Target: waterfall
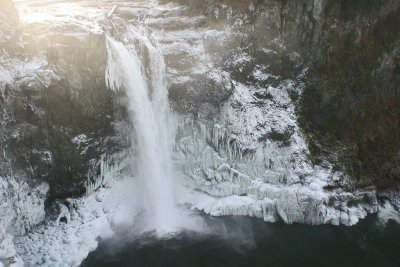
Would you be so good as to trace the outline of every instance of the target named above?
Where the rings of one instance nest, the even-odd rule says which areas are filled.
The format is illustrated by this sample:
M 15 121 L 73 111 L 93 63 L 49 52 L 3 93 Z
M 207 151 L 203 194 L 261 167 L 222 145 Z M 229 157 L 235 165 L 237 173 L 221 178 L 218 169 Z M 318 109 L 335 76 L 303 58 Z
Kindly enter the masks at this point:
M 128 100 L 128 109 L 130 118 L 134 126 L 133 138 L 137 147 L 138 155 L 135 161 L 139 175 L 139 191 L 142 199 L 143 215 L 145 219 L 146 229 L 164 232 L 177 231 L 179 214 L 173 192 L 173 181 L 174 177 L 171 156 L 173 145 L 173 130 L 172 115 L 169 107 L 165 65 L 163 57 L 159 50 L 155 47 L 147 36 L 146 31 L 135 30 L 132 34 L 139 50 L 133 45 L 129 46 L 112 38 L 107 35 L 107 44 L 108 60 L 106 74 L 106 79 L 109 88 L 114 90 L 125 89 Z

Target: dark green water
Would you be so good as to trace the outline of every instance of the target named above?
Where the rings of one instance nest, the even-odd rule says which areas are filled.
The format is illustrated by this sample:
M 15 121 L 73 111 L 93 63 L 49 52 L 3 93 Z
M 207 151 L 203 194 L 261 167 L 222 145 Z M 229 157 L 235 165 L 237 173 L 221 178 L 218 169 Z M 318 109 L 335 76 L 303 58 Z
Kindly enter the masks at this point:
M 137 237 L 134 241 L 126 242 L 121 242 L 121 237 L 102 242 L 97 250 L 91 253 L 87 259 L 83 262 L 82 267 L 125 266 L 158 267 L 187 267 L 214 266 L 218 267 L 253 266 L 276 266 L 280 267 L 289 266 L 369 266 L 373 267 L 400 266 L 400 226 L 391 220 L 386 226 L 378 225 L 376 217 L 372 216 L 353 227 L 316 226 L 269 224 L 257 219 L 238 217 L 210 218 L 206 217 L 207 224 L 213 229 L 211 234 L 202 234 L 187 232 L 168 240 L 158 240 L 149 236 Z

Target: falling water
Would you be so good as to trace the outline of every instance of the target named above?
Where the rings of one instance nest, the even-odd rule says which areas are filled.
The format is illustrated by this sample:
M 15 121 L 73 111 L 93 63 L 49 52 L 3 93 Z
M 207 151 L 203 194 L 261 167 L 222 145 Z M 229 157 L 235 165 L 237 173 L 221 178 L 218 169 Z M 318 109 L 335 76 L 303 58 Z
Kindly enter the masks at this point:
M 179 225 L 177 221 L 179 217 L 177 207 L 173 195 L 173 174 L 171 156 L 173 145 L 171 115 L 168 99 L 168 94 L 165 76 L 165 65 L 163 57 L 159 50 L 154 46 L 146 35 L 145 31 L 141 34 L 137 30 L 133 32 L 135 41 L 140 49 L 136 51 L 135 46 L 127 46 L 107 35 L 107 41 L 108 61 L 106 73 L 106 79 L 109 87 L 114 90 L 124 89 L 128 98 L 128 109 L 135 131 L 135 137 L 138 154 L 136 161 L 139 174 L 140 193 L 143 203 L 145 221 L 147 229 L 159 232 L 174 232 Z M 143 52 L 145 56 L 141 58 L 138 51 Z

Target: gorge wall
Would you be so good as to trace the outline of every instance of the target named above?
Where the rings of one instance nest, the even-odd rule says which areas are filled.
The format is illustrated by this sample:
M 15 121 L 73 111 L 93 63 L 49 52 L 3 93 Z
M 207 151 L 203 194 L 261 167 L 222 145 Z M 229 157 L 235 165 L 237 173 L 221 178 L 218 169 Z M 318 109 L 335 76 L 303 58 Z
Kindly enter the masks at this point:
M 108 90 L 105 84 L 104 74 L 106 63 L 106 55 L 103 35 L 78 26 L 73 21 L 65 23 L 60 29 L 57 25 L 45 24 L 36 24 L 24 26 L 19 22 L 17 13 L 11 1 L 2 1 L 1 14 L 3 18 L 1 28 L 5 39 L 2 43 L 1 68 L 2 78 L 0 82 L 1 98 L 1 126 L 0 133 L 2 150 L 0 176 L 16 175 L 28 181 L 45 181 L 49 183 L 52 197 L 66 197 L 83 194 L 85 190 L 83 183 L 87 178 L 96 176 L 99 171 L 98 161 L 105 151 L 117 150 L 119 145 L 124 143 L 115 133 L 112 123 L 118 124 L 120 105 L 114 103 L 116 98 L 112 91 Z
M 118 8 L 109 20 L 106 16 L 113 6 L 113 2 L 68 2 L 19 4 L 19 14 L 11 0 L 2 0 L 0 5 L 0 260 L 7 263 L 22 261 L 13 246 L 12 235 L 17 236 L 17 250 L 26 262 L 38 256 L 38 262 L 49 262 L 48 255 L 37 246 L 45 247 L 76 233 L 82 226 L 86 234 L 97 219 L 108 225 L 107 212 L 118 208 L 117 202 L 102 204 L 104 195 L 113 200 L 123 186 L 119 185 L 107 194 L 102 191 L 106 180 L 135 159 L 136 147 L 130 136 L 134 127 L 128 115 L 129 100 L 125 91 L 114 91 L 107 88 L 105 76 L 107 61 L 106 35 L 112 36 L 125 47 L 137 49 L 144 78 L 153 72 L 150 56 L 132 33 L 132 24 L 146 29 L 146 41 L 164 56 L 170 103 L 176 123 L 176 134 L 173 157 L 185 190 L 177 202 L 212 215 L 237 215 L 252 216 L 271 222 L 353 225 L 369 214 L 378 211 L 380 201 L 387 199 L 399 210 L 398 192 L 400 153 L 399 115 L 400 43 L 399 34 L 400 0 L 367 1 L 353 0 L 306 0 L 210 1 L 176 0 L 120 2 Z M 73 227 L 42 224 L 37 232 L 25 234 L 45 219 L 45 201 L 51 207 L 55 201 L 86 194 L 90 196 L 76 201 L 82 208 L 61 206 L 70 212 Z M 85 241 L 85 252 L 71 262 L 78 265 L 84 254 L 97 246 L 97 232 L 93 231 Z M 59 244 L 57 253 L 68 258 L 63 244 Z M 85 210 L 93 205 L 98 209 L 94 212 Z M 79 238 L 70 243 L 80 243 Z
M 385 187 L 395 186 L 398 181 L 399 123 L 398 82 L 399 76 L 398 25 L 399 1 L 359 1 L 177 1 L 189 7 L 185 12 L 190 15 L 205 15 L 196 27 L 224 28 L 234 26 L 226 38 L 225 49 L 221 49 L 213 38 L 204 39 L 205 49 L 222 69 L 230 73 L 235 80 L 264 88 L 277 85 L 290 78 L 295 85 L 289 96 L 296 105 L 298 119 L 307 139 L 313 162 L 320 163 L 327 160 L 354 178 L 357 185 L 375 184 Z M 98 171 L 97 163 L 101 154 L 127 144 L 117 137 L 114 126 L 126 115 L 111 91 L 106 89 L 104 79 L 105 53 L 103 36 L 68 23 L 58 30 L 56 26 L 35 24 L 22 29 L 16 10 L 10 1 L 2 1 L 2 28 L 3 67 L 29 59 L 29 66 L 34 71 L 27 76 L 19 70 L 9 71 L 12 79 L 2 83 L 2 164 L 9 163 L 26 176 L 50 182 L 52 194 L 59 197 L 83 192 L 82 183 L 90 176 L 95 176 Z M 230 89 L 198 74 L 190 83 L 171 83 L 170 94 L 174 109 L 182 113 L 190 112 L 199 117 L 212 117 L 230 94 Z M 183 72 L 182 63 L 174 54 L 167 63 Z M 262 90 L 255 95 L 260 99 L 268 97 L 268 92 Z M 269 72 L 268 77 L 256 76 L 263 72 Z M 2 168 L 2 176 L 8 175 L 6 168 Z
M 399 88 L 399 19 L 400 5 L 399 1 L 332 1 L 327 0 L 305 1 L 177 1 L 192 6 L 189 12 L 206 14 L 209 23 L 221 26 L 227 22 L 235 26 L 227 49 L 217 50 L 221 65 L 233 74 L 235 78 L 245 83 L 267 87 L 271 85 L 275 86 L 286 79 L 294 80 L 296 89 L 291 94 L 291 98 L 296 104 L 298 119 L 307 139 L 313 162 L 320 164 L 327 160 L 338 169 L 344 171 L 354 178 L 350 186 L 360 187 L 373 184 L 383 187 L 397 186 L 399 181 Z M 240 53 L 250 56 L 250 60 L 239 65 L 232 65 L 232 59 Z M 266 80 L 260 81 L 254 74 L 258 72 L 260 65 L 272 75 Z

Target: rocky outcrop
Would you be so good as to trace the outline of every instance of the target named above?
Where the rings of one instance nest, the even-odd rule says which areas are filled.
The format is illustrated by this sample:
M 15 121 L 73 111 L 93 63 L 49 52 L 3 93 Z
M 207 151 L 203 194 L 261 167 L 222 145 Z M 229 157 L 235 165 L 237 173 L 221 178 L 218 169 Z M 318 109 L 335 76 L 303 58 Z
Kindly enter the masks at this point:
M 124 144 L 126 139 L 115 130 L 124 116 L 124 108 L 117 103 L 119 97 L 106 87 L 104 75 L 106 62 L 105 39 L 99 23 L 84 28 L 69 20 L 56 24 L 25 24 L 19 21 L 13 2 L 6 0 L 0 2 L 0 186 L 0 266 L 23 266 L 22 261 L 15 250 L 13 242 L 14 237 L 24 235 L 45 219 L 45 202 L 50 198 L 62 198 L 85 193 L 88 181 L 99 175 L 102 155 L 106 152 L 118 151 Z
M 1 55 L 0 76 L 0 98 L 1 108 L 0 112 L 1 124 L 0 133 L 1 147 L 0 162 L 1 166 L 0 175 L 9 176 L 18 170 L 16 175 L 22 179 L 33 179 L 50 182 L 51 197 L 64 197 L 85 193 L 84 181 L 98 175 L 100 156 L 107 151 L 112 152 L 123 146 L 125 138 L 119 137 L 114 130 L 119 119 L 123 119 L 123 108 L 116 104 L 117 96 L 106 87 L 104 76 L 106 61 L 105 40 L 100 23 L 81 27 L 73 21 L 63 21 L 56 25 L 50 24 L 26 24 L 22 26 L 18 23 L 16 13 L 12 3 L 8 3 L 1 14 L 6 24 L 1 27 L 9 30 L 9 34 L 2 32 L 1 36 L 14 45 L 5 48 L 7 52 Z M 13 30 L 13 24 L 20 26 Z M 104 19 L 103 15 L 98 19 Z

